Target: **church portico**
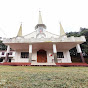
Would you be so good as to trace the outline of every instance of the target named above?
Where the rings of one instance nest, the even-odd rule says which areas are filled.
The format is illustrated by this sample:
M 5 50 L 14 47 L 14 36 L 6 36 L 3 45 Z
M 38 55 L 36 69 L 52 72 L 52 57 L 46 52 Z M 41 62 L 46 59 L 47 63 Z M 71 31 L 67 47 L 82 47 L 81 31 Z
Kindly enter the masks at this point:
M 15 46 L 14 48 L 11 44 L 10 47 L 13 47 L 11 48 L 15 49 L 16 53 L 15 52 L 15 56 L 12 61 L 13 62 L 25 62 L 29 63 L 27 62 L 32 63 L 64 63 L 62 62 L 67 63 L 67 62 L 71 63 L 71 61 L 67 59 L 72 59 L 68 57 L 70 57 L 70 54 L 66 52 L 70 51 L 69 50 L 69 48 L 68 50 L 66 46 L 66 50 L 62 43 L 56 43 L 56 44 L 52 42 L 43 42 L 45 43 L 40 43 L 26 44 L 21 45 L 23 44 L 16 44 L 16 46 L 14 45 Z M 40 52 L 40 57 L 38 52 L 40 51 L 46 51 L 44 52 L 46 53 Z M 38 55 L 40 58 L 40 62 L 38 59 Z M 62 44 L 62 49 L 59 48 L 60 45 L 60 48 Z M 42 59 L 43 57 L 44 61 Z M 57 60 L 57 62 L 54 61 Z M 45 54 L 45 57 L 44 55 Z

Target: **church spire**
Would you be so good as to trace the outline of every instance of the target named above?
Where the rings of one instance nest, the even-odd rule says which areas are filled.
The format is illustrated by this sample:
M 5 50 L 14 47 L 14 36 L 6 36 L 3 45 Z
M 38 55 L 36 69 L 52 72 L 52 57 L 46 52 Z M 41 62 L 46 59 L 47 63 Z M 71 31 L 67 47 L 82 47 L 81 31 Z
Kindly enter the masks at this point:
M 38 27 L 44 27 L 42 28 L 46 29 L 46 25 L 44 24 L 43 23 L 41 13 L 41 11 L 39 11 L 39 16 L 38 23 L 35 27 L 36 30 Z
M 21 37 L 22 35 L 22 23 L 21 23 L 17 36 L 17 37 Z
M 43 24 L 41 13 L 41 11 L 39 11 L 39 17 L 38 24 Z
M 64 30 L 61 24 L 61 21 L 60 23 L 60 36 L 66 35 Z

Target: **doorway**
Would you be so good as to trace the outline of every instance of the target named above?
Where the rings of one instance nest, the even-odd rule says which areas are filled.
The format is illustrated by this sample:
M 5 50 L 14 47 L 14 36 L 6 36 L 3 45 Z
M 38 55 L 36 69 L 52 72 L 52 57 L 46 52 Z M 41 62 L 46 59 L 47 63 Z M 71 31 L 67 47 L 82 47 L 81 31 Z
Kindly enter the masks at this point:
M 42 63 L 48 62 L 47 61 L 47 55 L 46 51 L 41 49 L 42 50 L 37 51 L 37 62 Z

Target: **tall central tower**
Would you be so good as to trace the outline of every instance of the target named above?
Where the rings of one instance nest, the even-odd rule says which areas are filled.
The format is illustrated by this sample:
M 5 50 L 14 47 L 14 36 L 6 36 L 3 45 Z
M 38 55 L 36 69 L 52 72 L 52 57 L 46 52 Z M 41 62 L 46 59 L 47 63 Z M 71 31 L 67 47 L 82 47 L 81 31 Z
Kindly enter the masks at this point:
M 45 34 L 46 26 L 47 25 L 43 24 L 41 13 L 39 10 L 39 18 L 38 23 L 35 27 L 36 32 L 37 30 L 36 38 L 45 38 L 47 36 Z

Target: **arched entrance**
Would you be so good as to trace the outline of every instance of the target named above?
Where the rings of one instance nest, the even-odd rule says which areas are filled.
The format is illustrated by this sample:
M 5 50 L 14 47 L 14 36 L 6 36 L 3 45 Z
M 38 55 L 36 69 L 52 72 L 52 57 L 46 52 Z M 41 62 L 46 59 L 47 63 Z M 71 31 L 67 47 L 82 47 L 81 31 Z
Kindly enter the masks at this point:
M 41 49 L 42 50 L 37 51 L 37 62 L 42 63 L 48 62 L 47 61 L 47 56 L 46 51 Z

